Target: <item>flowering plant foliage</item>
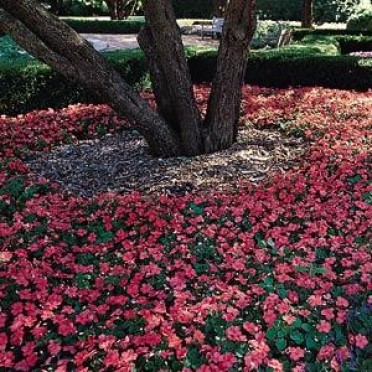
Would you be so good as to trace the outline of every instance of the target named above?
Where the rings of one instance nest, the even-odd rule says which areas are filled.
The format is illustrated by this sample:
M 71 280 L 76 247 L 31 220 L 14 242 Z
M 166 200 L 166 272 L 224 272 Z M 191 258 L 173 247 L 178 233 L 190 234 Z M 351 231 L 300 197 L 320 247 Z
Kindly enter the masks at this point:
M 107 106 L 77 105 L 58 111 L 36 111 L 19 117 L 0 117 L 0 370 L 29 371 L 41 370 L 68 371 L 159 371 L 163 370 L 206 371 L 265 370 L 270 371 L 371 370 L 372 268 L 370 241 L 372 190 L 370 180 L 370 143 L 367 135 L 372 123 L 372 94 L 314 88 L 278 90 L 245 86 L 243 101 L 244 120 L 264 129 L 276 129 L 304 137 L 309 141 L 309 150 L 299 164 L 284 174 L 274 172 L 269 179 L 257 185 L 242 183 L 234 193 L 187 194 L 183 196 L 104 193 L 88 200 L 65 194 L 55 185 L 32 175 L 24 162 L 25 157 L 36 151 L 49 151 L 53 146 L 125 127 Z M 196 87 L 199 105 L 205 104 L 208 87 Z

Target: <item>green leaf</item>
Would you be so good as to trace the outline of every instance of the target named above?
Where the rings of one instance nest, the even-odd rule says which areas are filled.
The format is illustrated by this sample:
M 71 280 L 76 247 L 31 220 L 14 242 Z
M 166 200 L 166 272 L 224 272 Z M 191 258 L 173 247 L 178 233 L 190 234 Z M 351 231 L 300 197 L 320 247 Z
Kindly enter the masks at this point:
M 302 326 L 302 322 L 300 318 L 298 318 L 290 325 L 290 329 L 293 330 L 297 328 L 300 328 Z
M 309 332 L 313 329 L 312 328 L 311 325 L 307 323 L 303 323 L 302 325 L 301 323 L 301 327 L 304 331 Z
M 309 268 L 304 266 L 296 266 L 294 267 L 297 272 L 301 273 L 305 273 L 309 272 Z
M 185 362 L 185 367 L 187 368 L 198 369 L 205 361 L 204 357 L 203 357 L 196 346 L 191 346 L 188 350 Z
M 266 333 L 266 338 L 269 340 L 274 340 L 276 338 L 277 334 L 277 330 L 273 327 L 271 327 Z
M 294 331 L 290 333 L 290 337 L 296 344 L 300 345 L 304 342 L 304 338 L 302 334 L 302 333 L 297 330 Z
M 283 351 L 287 346 L 287 341 L 283 338 L 279 338 L 281 339 L 278 339 L 276 343 L 275 343 L 277 348 L 279 349 L 277 350 Z
M 309 333 L 309 334 L 306 335 L 305 338 L 306 347 L 309 349 L 316 349 L 318 348 L 318 344 L 314 339 L 314 335 Z
M 349 177 L 345 180 L 348 180 L 346 181 L 353 185 L 360 181 L 361 179 L 362 181 L 362 177 L 359 175 L 357 174 L 351 177 Z
M 327 273 L 327 269 L 323 267 L 312 267 L 310 271 L 310 273 L 314 275 L 319 274 L 325 274 Z
M 286 299 L 288 294 L 288 291 L 286 289 L 282 288 L 281 289 L 277 289 L 277 292 L 281 299 Z
M 362 195 L 362 200 L 369 205 L 371 205 L 372 203 L 372 192 L 367 192 L 363 194 Z
M 272 238 L 268 238 L 267 241 L 267 245 L 273 248 L 275 248 L 275 243 L 273 239 Z
M 261 248 L 266 248 L 267 246 L 266 242 L 265 242 L 261 233 L 256 233 L 254 237 L 258 246 Z

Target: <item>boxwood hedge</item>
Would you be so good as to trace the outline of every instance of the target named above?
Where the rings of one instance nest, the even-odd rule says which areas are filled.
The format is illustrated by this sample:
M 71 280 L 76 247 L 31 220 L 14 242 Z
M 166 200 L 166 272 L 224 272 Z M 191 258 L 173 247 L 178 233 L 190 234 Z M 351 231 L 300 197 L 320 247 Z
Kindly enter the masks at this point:
M 311 46 L 307 45 L 303 49 L 292 46 L 278 50 L 263 52 L 252 52 L 249 58 L 245 78 L 246 83 L 264 86 L 280 87 L 297 86 L 322 86 L 334 88 L 364 90 L 372 88 L 372 60 L 343 55 L 325 55 L 321 53 L 315 53 Z M 46 66 L 36 61 L 23 62 L 17 63 L 0 63 L 0 114 L 12 115 L 26 112 L 35 109 L 51 107 L 59 107 L 78 102 L 97 102 L 94 97 L 76 85 L 69 82 Z M 110 62 L 131 85 L 141 88 L 149 85 L 148 70 L 143 53 L 137 50 L 104 53 Z M 216 68 L 216 51 L 207 50 L 188 49 L 188 60 L 194 83 L 211 82 Z

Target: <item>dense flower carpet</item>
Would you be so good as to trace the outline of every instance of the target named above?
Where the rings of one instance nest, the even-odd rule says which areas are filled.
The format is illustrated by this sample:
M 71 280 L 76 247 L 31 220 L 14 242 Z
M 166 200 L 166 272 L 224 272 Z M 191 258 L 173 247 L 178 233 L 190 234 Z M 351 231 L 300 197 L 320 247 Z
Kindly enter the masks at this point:
M 24 159 L 38 151 L 50 151 L 54 146 L 110 131 L 114 132 L 126 125 L 105 105 L 76 105 L 65 109 L 37 111 L 15 117 L 0 116 L 0 371 L 282 371 L 372 371 L 372 280 L 371 239 L 372 203 L 370 140 L 369 136 L 372 125 L 372 93 L 306 88 L 279 90 L 246 86 L 244 90 L 243 110 L 244 120 L 264 130 L 278 130 L 308 139 L 309 150 L 296 166 L 286 172 L 273 173 L 270 178 L 257 185 L 244 183 L 230 193 L 187 194 L 183 196 L 104 193 L 91 198 L 79 198 L 62 191 L 57 185 L 31 175 Z M 207 87 L 197 87 L 197 95 L 201 105 L 205 104 Z

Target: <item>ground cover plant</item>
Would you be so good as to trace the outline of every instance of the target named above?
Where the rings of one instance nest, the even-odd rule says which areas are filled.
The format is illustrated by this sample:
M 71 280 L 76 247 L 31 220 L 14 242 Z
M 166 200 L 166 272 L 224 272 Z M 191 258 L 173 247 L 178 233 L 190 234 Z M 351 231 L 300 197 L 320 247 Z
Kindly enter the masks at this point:
M 244 121 L 258 128 L 283 131 L 294 136 L 303 136 L 309 143 L 309 149 L 297 166 L 284 173 L 272 173 L 269 178 L 257 184 L 243 183 L 230 192 L 191 193 L 180 196 L 132 193 L 128 194 L 103 193 L 91 198 L 81 198 L 66 193 L 56 185 L 31 173 L 24 160 L 34 153 L 49 150 L 60 144 L 125 129 L 127 123 L 118 119 L 106 105 L 75 105 L 65 109 L 36 111 L 14 117 L 1 116 L 0 124 L 0 369 L 7 371 L 159 371 L 163 370 L 206 371 L 371 371 L 372 361 L 371 333 L 372 314 L 370 229 L 372 196 L 371 182 L 370 133 L 372 121 L 372 94 L 320 88 L 274 89 L 244 86 L 242 113 Z M 198 86 L 199 105 L 205 105 L 207 86 Z

